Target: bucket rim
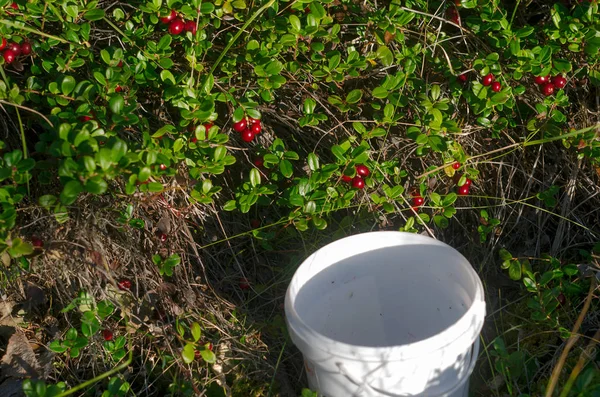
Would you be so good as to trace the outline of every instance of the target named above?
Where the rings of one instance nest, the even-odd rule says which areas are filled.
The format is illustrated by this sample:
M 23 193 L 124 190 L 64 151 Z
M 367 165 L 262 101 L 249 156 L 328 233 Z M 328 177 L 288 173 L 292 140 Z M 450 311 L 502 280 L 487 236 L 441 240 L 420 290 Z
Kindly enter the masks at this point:
M 380 361 L 384 356 L 387 361 L 395 361 L 415 358 L 442 349 L 450 344 L 459 342 L 464 345 L 466 350 L 474 343 L 481 331 L 485 319 L 486 307 L 482 283 L 480 278 L 468 260 L 457 250 L 445 243 L 431 237 L 418 234 L 395 231 L 375 231 L 348 236 L 334 241 L 322 247 L 307 257 L 296 270 L 287 289 L 285 297 L 285 312 L 288 329 L 295 344 L 299 343 L 313 349 L 342 358 L 358 359 L 362 361 Z M 378 346 L 355 345 L 339 341 L 324 335 L 311 327 L 303 320 L 294 307 L 295 297 L 292 297 L 292 286 L 297 279 L 301 267 L 308 263 L 324 250 L 330 250 L 340 243 L 346 243 L 356 239 L 356 244 L 364 244 L 366 234 L 380 243 L 392 239 L 419 241 L 446 248 L 467 265 L 466 270 L 474 277 L 476 290 L 473 301 L 467 311 L 453 324 L 439 333 L 419 341 L 402 345 Z M 369 246 L 365 252 L 392 246 L 383 244 L 376 246 Z M 303 354 L 307 353 L 298 345 Z

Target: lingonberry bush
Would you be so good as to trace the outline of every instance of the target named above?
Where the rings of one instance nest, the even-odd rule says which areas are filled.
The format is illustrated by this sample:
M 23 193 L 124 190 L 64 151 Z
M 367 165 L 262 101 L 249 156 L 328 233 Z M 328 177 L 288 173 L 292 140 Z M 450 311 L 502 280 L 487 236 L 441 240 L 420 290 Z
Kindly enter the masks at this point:
M 117 220 L 121 228 L 145 230 L 146 222 L 134 215 L 134 209 L 146 199 L 174 192 L 185 199 L 184 212 L 193 207 L 215 213 L 253 214 L 251 235 L 267 250 L 279 235 L 267 230 L 275 226 L 306 232 L 342 226 L 348 214 L 367 213 L 400 231 L 444 230 L 452 225 L 460 208 L 494 205 L 507 198 L 487 185 L 499 160 L 518 150 L 523 153 L 550 145 L 565 156 L 592 167 L 600 166 L 600 144 L 597 121 L 581 116 L 580 107 L 588 106 L 600 83 L 600 20 L 597 1 L 528 2 L 491 0 L 358 2 L 347 0 L 316 0 L 247 2 L 243 0 L 163 0 L 118 2 L 51 0 L 45 2 L 0 0 L 0 103 L 5 111 L 0 163 L 0 245 L 9 281 L 30 270 L 30 258 L 45 246 L 37 236 L 27 241 L 20 232 L 19 208 L 36 206 L 59 225 L 69 222 L 83 202 L 108 197 L 121 212 Z M 82 328 L 69 327 L 49 348 L 76 358 L 95 339 L 104 337 L 104 351 L 115 365 L 126 358 L 125 338 L 99 324 L 108 318 L 92 303 L 81 315 Z M 190 365 L 198 355 L 209 364 L 217 360 L 195 321 L 181 321 L 175 326 L 182 351 L 170 358 Z M 534 320 L 557 326 L 543 309 L 548 272 L 537 282 L 533 269 L 523 274 L 504 252 L 515 281 L 527 274 L 526 290 L 539 295 Z M 180 265 L 180 255 L 157 250 L 149 256 L 160 277 L 172 277 Z M 482 210 L 473 226 L 476 241 L 485 243 L 501 222 Z M 126 293 L 142 294 L 128 278 L 116 278 L 110 296 L 121 304 Z M 27 382 L 27 396 L 62 394 L 66 386 Z M 159 228 L 153 238 L 165 246 L 174 232 Z M 129 390 L 129 384 L 113 376 L 107 390 Z M 542 186 L 531 198 L 546 202 L 549 186 Z M 243 276 L 240 290 L 253 290 L 252 284 Z M 573 267 L 553 279 L 575 275 Z M 192 383 L 185 393 L 206 385 Z

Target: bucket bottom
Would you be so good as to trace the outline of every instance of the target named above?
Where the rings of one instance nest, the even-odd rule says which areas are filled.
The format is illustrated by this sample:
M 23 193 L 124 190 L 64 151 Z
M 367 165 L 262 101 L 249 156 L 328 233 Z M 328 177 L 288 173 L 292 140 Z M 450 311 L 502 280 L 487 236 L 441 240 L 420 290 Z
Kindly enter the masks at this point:
M 445 371 L 440 375 L 435 376 L 436 369 L 430 369 L 433 375 L 426 385 L 415 385 L 413 381 L 415 377 L 410 373 L 421 370 L 427 365 L 431 366 L 432 362 L 426 359 L 413 362 L 391 363 L 382 363 L 369 370 L 368 365 L 373 363 L 350 362 L 339 359 L 327 360 L 320 363 L 316 363 L 305 357 L 304 362 L 310 389 L 316 391 L 319 397 L 468 397 L 469 387 L 469 382 L 479 351 L 479 340 L 477 339 L 464 356 L 457 358 L 456 366 Z M 389 372 L 398 373 L 400 376 L 390 376 Z M 362 367 L 363 372 L 359 374 L 357 369 Z M 377 375 L 385 372 L 387 375 Z

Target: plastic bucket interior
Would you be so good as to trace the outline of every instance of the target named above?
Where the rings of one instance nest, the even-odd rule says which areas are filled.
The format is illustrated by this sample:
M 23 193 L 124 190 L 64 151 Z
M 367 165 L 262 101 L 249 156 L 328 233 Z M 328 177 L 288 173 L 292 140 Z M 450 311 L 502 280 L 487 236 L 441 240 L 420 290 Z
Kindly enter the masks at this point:
M 372 232 L 340 239 L 316 251 L 299 266 L 289 285 L 285 302 L 286 319 L 292 340 L 304 356 L 310 388 L 327 397 L 432 396 L 462 397 L 468 394 L 468 380 L 476 360 L 479 347 L 478 337 L 485 317 L 485 304 L 482 283 L 472 266 L 458 251 L 443 243 L 425 236 L 400 232 Z

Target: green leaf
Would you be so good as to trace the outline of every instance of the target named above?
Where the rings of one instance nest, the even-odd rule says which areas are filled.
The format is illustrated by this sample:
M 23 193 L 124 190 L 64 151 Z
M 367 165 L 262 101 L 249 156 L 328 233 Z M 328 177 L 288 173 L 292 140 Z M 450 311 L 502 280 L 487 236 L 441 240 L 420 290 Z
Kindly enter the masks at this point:
M 307 159 L 308 164 L 311 171 L 315 171 L 319 169 L 319 160 L 318 156 L 314 153 L 309 153 Z
M 53 195 L 44 195 L 40 197 L 38 201 L 40 205 L 41 206 L 46 209 L 48 209 L 56 204 L 57 200 L 57 198 Z
M 554 273 L 551 271 L 546 271 L 541 277 L 539 283 L 542 286 L 544 286 L 550 282 L 554 277 Z
M 457 199 L 457 197 L 458 197 L 456 193 L 452 192 L 453 193 L 450 193 L 443 199 L 442 204 L 445 207 L 452 205 Z
M 499 251 L 499 255 L 502 260 L 504 261 L 511 260 L 513 257 L 511 253 L 505 249 L 503 248 L 502 247 Z
M 175 77 L 173 75 L 169 70 L 162 70 L 160 74 L 161 80 L 164 82 L 169 82 L 173 85 L 177 84 L 176 83 Z
M 381 99 L 387 98 L 388 94 L 388 90 L 381 86 L 379 86 L 374 89 L 373 88 L 372 95 L 373 97 Z
M 441 94 L 441 90 L 439 85 L 437 84 L 432 85 L 430 92 L 431 96 L 431 97 L 433 101 L 437 101 L 439 98 Z
M 108 187 L 106 181 L 99 176 L 97 176 L 90 178 L 85 184 L 85 190 L 90 193 L 97 194 L 97 195 L 105 193 Z
M 360 89 L 356 89 L 354 90 L 353 90 L 347 95 L 346 100 L 347 103 L 352 104 L 357 103 L 361 99 L 363 94 L 361 90 Z
M 116 163 L 117 163 L 127 154 L 127 150 L 128 148 L 126 142 L 123 141 L 119 139 L 114 144 L 111 150 L 111 160 Z
M 553 67 L 561 73 L 567 73 L 571 71 L 572 69 L 572 64 L 568 60 L 562 59 L 553 59 L 552 63 Z
M 104 300 L 97 303 L 97 313 L 100 318 L 104 320 L 105 319 L 109 317 L 114 311 L 115 307 L 110 301 Z
M 200 326 L 197 322 L 193 322 L 190 328 L 194 342 L 196 342 L 200 339 L 201 335 L 201 330 Z
M 112 167 L 112 163 L 113 165 L 112 158 L 112 153 L 111 149 L 106 148 L 102 148 L 96 155 L 96 163 L 100 164 L 101 169 L 105 171 Z
M 447 228 L 449 225 L 449 223 L 448 219 L 444 216 L 440 215 L 435 215 L 433 219 L 434 219 L 434 223 L 439 227 L 443 229 Z
M 71 76 L 66 75 L 63 79 L 63 80 L 61 84 L 61 90 L 64 95 L 69 95 L 74 89 L 76 85 L 76 79 Z
M 250 182 L 253 188 L 261 184 L 261 178 L 260 173 L 257 168 L 252 168 L 250 171 Z
M 213 351 L 206 349 L 204 349 L 200 351 L 200 353 L 204 361 L 210 364 L 216 362 L 216 356 Z
M 192 363 L 194 361 L 195 357 L 195 350 L 193 344 L 187 343 L 184 347 L 181 354 L 184 362 L 188 364 Z
M 440 152 L 444 152 L 447 148 L 446 142 L 439 136 L 435 135 L 433 135 L 429 137 L 429 144 L 434 151 Z
M 299 31 L 301 28 L 301 24 L 300 19 L 296 16 L 292 14 L 288 18 L 291 26 L 294 31 Z
M 503 104 L 507 101 L 509 97 L 507 93 L 505 92 L 501 92 L 494 94 L 491 98 L 492 103 L 497 104 Z
M 290 178 L 293 174 L 293 168 L 292 164 L 289 160 L 285 159 L 280 162 L 279 167 L 280 171 L 286 178 Z
M 317 392 L 314 392 L 309 389 L 304 388 L 302 391 L 301 397 L 318 397 L 318 396 Z
M 90 174 L 94 172 L 96 168 L 96 164 L 94 159 L 92 157 L 88 156 L 84 156 L 82 159 L 85 170 Z
M 515 281 L 520 279 L 522 275 L 522 271 L 521 264 L 518 260 L 512 260 L 511 262 L 510 260 L 509 272 L 509 276 L 512 280 L 516 280 Z
M 313 114 L 316 107 L 316 102 L 314 99 L 310 98 L 306 98 L 303 105 L 303 110 L 305 114 Z
M 9 249 L 9 252 L 12 257 L 18 257 L 31 254 L 33 251 L 32 245 L 23 241 L 19 238 L 15 238 L 11 240 L 11 245 Z
M 159 41 L 158 46 L 158 47 L 160 50 L 164 50 L 168 48 L 170 45 L 172 41 L 172 36 L 167 34 L 164 34 Z
M 89 21 L 97 21 L 103 19 L 105 15 L 105 11 L 102 9 L 93 9 L 88 11 L 84 14 L 84 18 Z
M 114 95 L 110 98 L 109 102 L 109 106 L 112 112 L 117 115 L 121 114 L 122 111 L 125 105 L 125 103 L 124 98 L 120 95 Z
M 61 202 L 65 205 L 69 205 L 73 203 L 77 198 L 79 194 L 83 191 L 83 187 L 81 183 L 75 179 L 71 181 L 67 182 L 62 191 L 60 197 Z
M 381 61 L 384 66 L 391 66 L 394 60 L 394 55 L 391 50 L 387 47 L 385 46 L 381 46 L 377 51 L 377 55 Z
M 52 351 L 56 353 L 62 353 L 68 350 L 68 348 L 62 345 L 58 340 L 53 340 L 48 346 L 48 348 Z
M 163 189 L 163 185 L 159 182 L 152 182 L 147 185 L 148 187 L 148 191 L 153 192 L 161 192 Z

